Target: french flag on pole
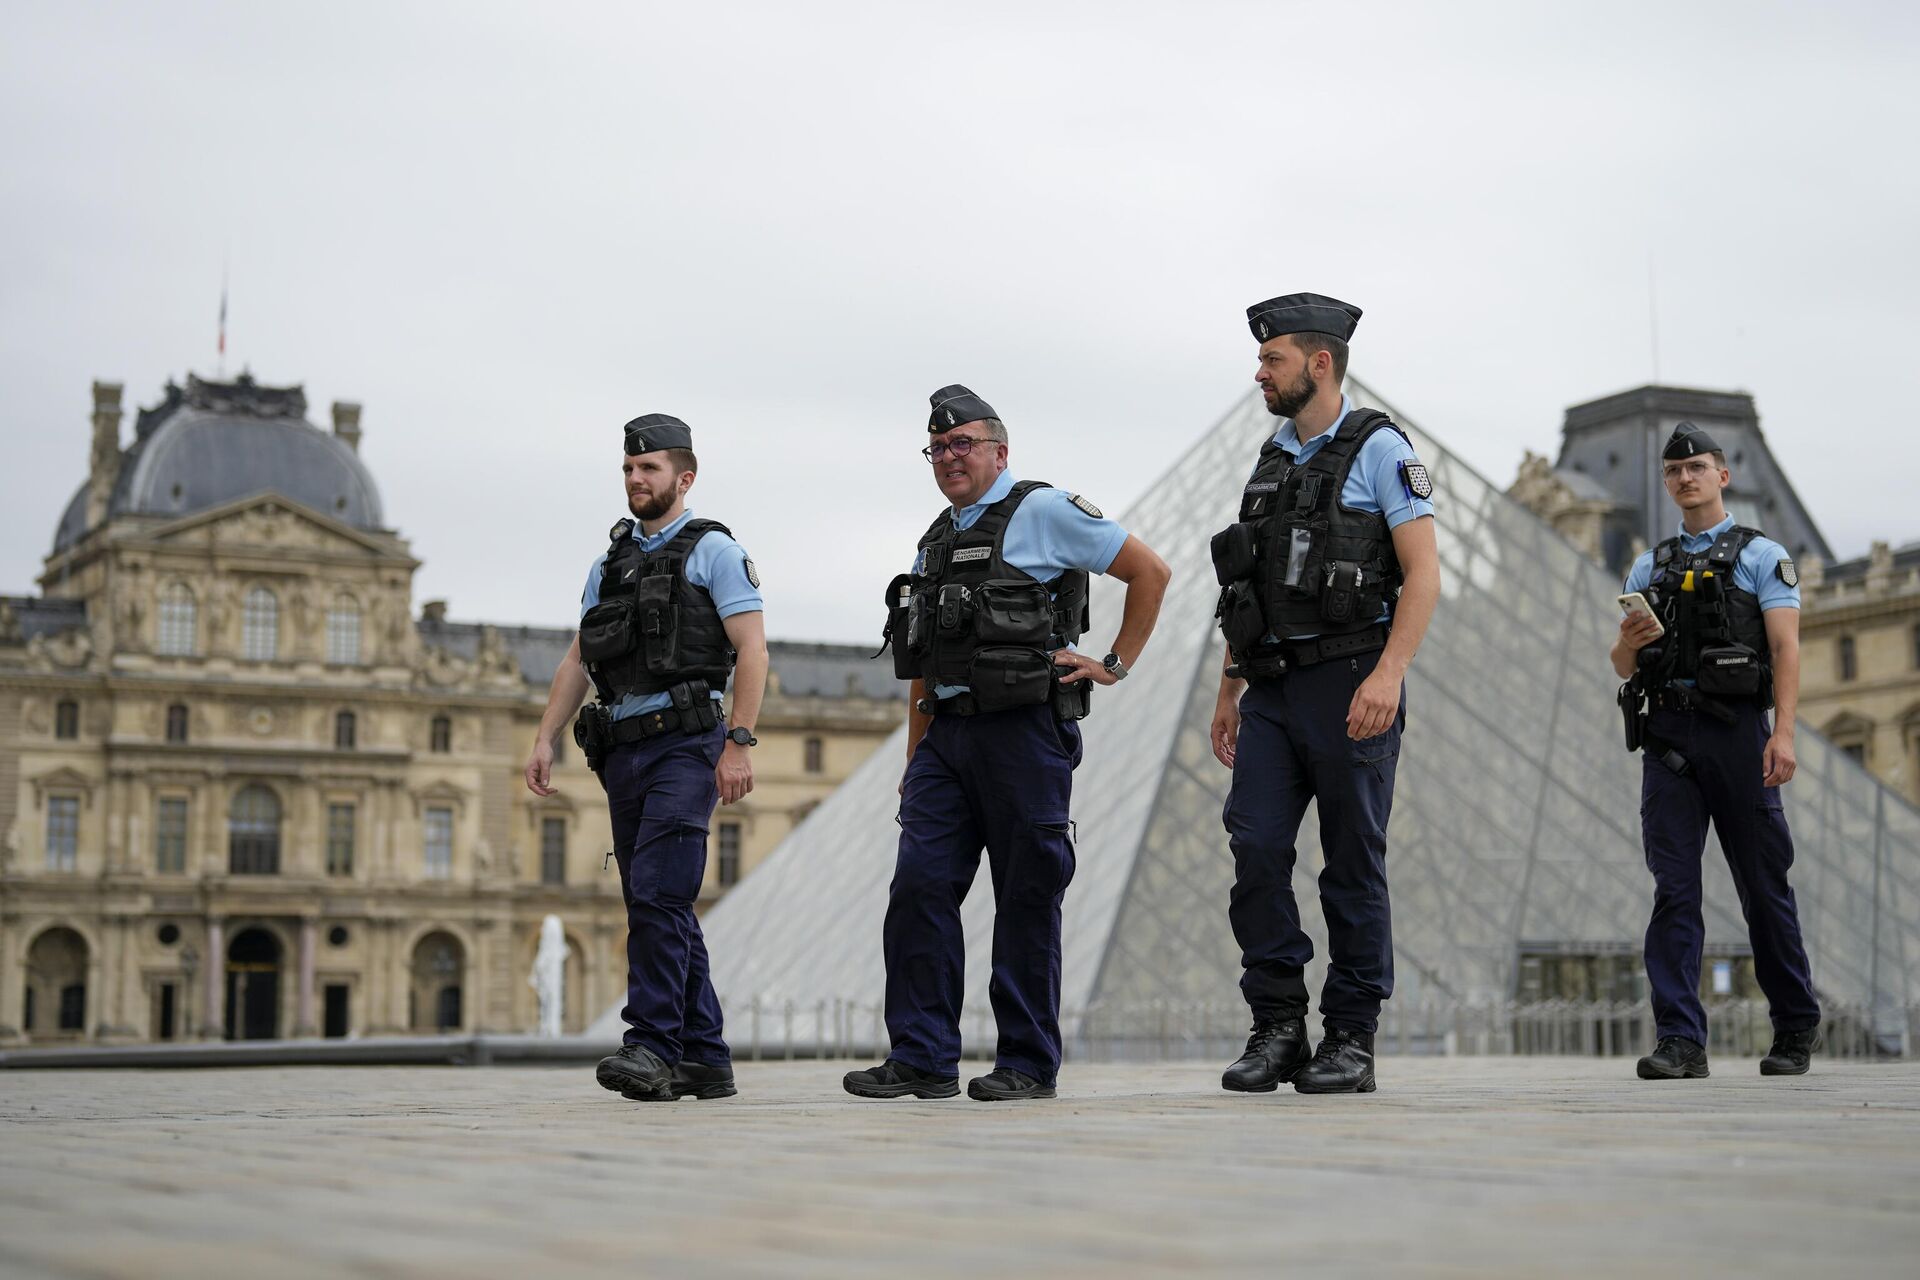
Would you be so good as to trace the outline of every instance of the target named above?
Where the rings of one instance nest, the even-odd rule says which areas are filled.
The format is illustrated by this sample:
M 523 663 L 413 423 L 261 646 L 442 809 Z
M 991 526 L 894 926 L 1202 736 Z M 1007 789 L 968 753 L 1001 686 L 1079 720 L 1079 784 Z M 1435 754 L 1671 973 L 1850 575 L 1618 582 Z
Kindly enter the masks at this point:
M 226 350 L 227 284 L 223 277 L 223 283 L 219 314 L 218 353 L 223 358 Z

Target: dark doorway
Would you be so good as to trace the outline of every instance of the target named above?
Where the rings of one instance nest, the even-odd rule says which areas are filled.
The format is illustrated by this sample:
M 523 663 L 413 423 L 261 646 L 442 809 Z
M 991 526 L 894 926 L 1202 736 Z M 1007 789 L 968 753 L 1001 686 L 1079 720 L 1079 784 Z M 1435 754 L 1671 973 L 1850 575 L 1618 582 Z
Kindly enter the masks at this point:
M 226 1026 L 228 1039 L 271 1039 L 277 1037 L 281 947 L 277 939 L 265 929 L 251 928 L 238 933 L 229 947 L 226 984 Z
M 154 1037 L 159 1040 L 173 1040 L 177 1034 L 177 985 L 170 982 L 163 982 L 157 986 L 154 1023 Z
M 349 1034 L 349 1011 L 350 987 L 345 984 L 327 984 L 323 991 L 323 1036 L 329 1038 L 343 1038 Z

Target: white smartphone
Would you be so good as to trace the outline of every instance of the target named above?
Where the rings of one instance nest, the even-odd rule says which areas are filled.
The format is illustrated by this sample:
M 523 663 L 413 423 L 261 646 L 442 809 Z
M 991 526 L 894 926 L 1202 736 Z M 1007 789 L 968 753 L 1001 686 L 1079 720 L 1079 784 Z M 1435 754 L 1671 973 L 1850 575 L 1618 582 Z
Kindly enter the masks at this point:
M 1617 603 L 1622 612 L 1628 614 L 1644 614 L 1652 618 L 1657 629 L 1656 638 L 1664 634 L 1664 626 L 1642 592 L 1637 591 L 1617 596 Z

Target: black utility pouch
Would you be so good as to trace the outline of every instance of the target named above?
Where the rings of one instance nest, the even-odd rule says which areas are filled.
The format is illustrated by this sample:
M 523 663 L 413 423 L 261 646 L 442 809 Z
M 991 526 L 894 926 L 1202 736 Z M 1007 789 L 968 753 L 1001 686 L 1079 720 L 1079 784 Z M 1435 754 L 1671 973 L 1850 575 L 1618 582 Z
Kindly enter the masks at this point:
M 1357 612 L 1362 582 L 1361 566 L 1351 561 L 1337 561 L 1327 565 L 1320 602 L 1320 611 L 1323 618 L 1330 623 L 1343 624 L 1353 621 Z
M 929 589 L 915 591 L 910 600 L 908 610 L 907 651 L 916 657 L 924 655 L 930 646 L 934 627 L 935 606 L 933 592 Z
M 1244 655 L 1263 640 L 1268 630 L 1257 594 L 1251 584 L 1242 583 L 1227 587 L 1220 608 L 1221 627 L 1224 637 L 1236 654 Z
M 965 586 L 955 583 L 950 583 L 940 588 L 937 600 L 937 614 L 936 621 L 939 632 L 944 635 L 952 635 L 958 633 L 966 623 L 971 594 Z
M 883 635 L 883 650 L 890 645 L 892 649 L 893 667 L 896 679 L 912 679 L 917 673 L 917 665 L 910 661 L 911 653 L 909 615 L 912 598 L 912 579 L 910 574 L 899 574 L 889 584 L 886 591 L 887 616 Z
M 1047 703 L 1053 697 L 1054 669 L 1047 655 L 1037 648 L 997 646 L 977 649 L 969 662 L 967 683 L 978 711 L 987 712 Z
M 1255 540 L 1252 526 L 1245 523 L 1237 523 L 1214 535 L 1209 546 L 1216 573 L 1216 581 L 1222 586 L 1250 579 L 1255 569 Z
M 650 674 L 667 674 L 677 668 L 677 613 L 672 601 L 673 575 L 661 573 L 643 577 L 635 588 L 633 605 L 636 629 L 645 647 L 646 667 Z
M 585 612 L 579 627 L 579 648 L 581 662 L 593 665 L 624 657 L 633 651 L 637 643 L 632 602 L 625 598 L 599 602 Z
M 1761 665 L 1759 657 L 1754 650 L 1743 644 L 1706 647 L 1701 650 L 1696 678 L 1700 693 L 1717 698 L 1750 699 L 1759 696 L 1761 685 Z
M 1625 748 L 1630 753 L 1639 751 L 1643 747 L 1646 722 L 1645 695 L 1638 681 L 1628 681 L 1620 686 L 1616 700 L 1623 717 Z
M 1052 694 L 1053 709 L 1057 718 L 1064 721 L 1076 721 L 1086 718 L 1090 711 L 1092 680 L 1083 680 L 1071 684 L 1061 683 L 1056 677 Z
M 1046 588 L 1041 583 L 987 582 L 972 591 L 974 638 L 984 644 L 1007 644 L 1044 646 L 1052 630 L 1053 602 Z

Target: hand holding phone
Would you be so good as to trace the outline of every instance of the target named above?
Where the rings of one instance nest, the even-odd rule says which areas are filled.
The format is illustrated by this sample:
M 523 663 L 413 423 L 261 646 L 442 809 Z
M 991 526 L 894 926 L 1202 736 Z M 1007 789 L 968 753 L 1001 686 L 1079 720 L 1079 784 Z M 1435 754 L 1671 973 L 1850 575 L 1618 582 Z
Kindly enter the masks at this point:
M 1643 646 L 1664 635 L 1665 628 L 1643 593 L 1637 591 L 1617 596 L 1617 604 L 1626 617 L 1623 621 L 1623 634 L 1631 634 Z M 1652 629 L 1649 634 L 1644 631 L 1649 623 Z M 1639 639 L 1639 633 L 1645 633 L 1645 639 Z

